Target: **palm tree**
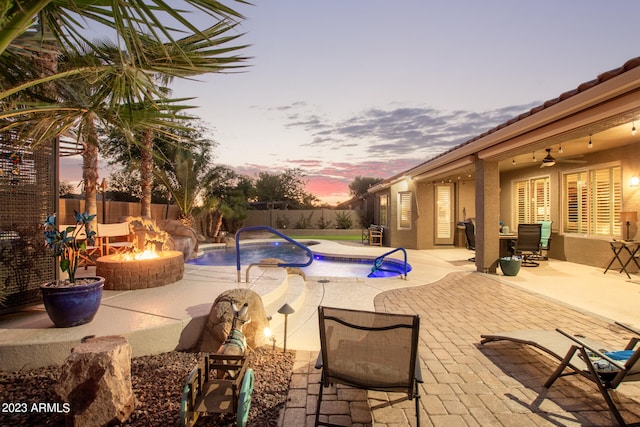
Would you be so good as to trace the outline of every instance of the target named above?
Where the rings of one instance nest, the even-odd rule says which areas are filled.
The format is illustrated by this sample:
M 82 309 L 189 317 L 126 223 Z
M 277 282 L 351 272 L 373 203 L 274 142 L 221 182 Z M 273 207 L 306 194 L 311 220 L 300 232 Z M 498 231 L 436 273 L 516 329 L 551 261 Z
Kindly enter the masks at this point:
M 172 10 L 169 15 L 196 32 L 180 39 L 173 39 L 165 27 L 149 25 L 150 34 L 139 33 L 128 26 L 127 17 L 139 14 L 145 17 L 142 21 L 147 24 L 158 24 L 151 10 L 138 1 L 131 1 L 128 6 L 113 6 L 113 11 L 119 11 L 121 22 L 114 18 L 113 28 L 119 31 L 118 41 L 132 50 L 124 52 L 118 44 L 89 42 L 72 24 L 69 33 L 74 34 L 95 52 L 96 61 L 78 64 L 60 71 L 50 66 L 49 73 L 19 80 L 14 77 L 29 75 L 15 72 L 15 63 L 28 70 L 28 63 L 10 60 L 17 58 L 28 58 L 40 52 L 46 44 L 34 45 L 34 35 L 39 27 L 33 26 L 14 38 L 14 43 L 5 47 L 0 36 L 0 64 L 5 66 L 0 81 L 7 90 L 1 91 L 0 131 L 13 130 L 21 133 L 22 137 L 33 141 L 32 147 L 81 123 L 88 132 L 84 134 L 85 160 L 84 176 L 88 208 L 95 207 L 95 186 L 97 180 L 97 135 L 94 120 L 100 120 L 120 128 L 132 144 L 138 144 L 131 129 L 142 129 L 144 153 L 143 188 L 150 189 L 150 170 L 153 134 L 161 127 L 166 127 L 167 111 L 176 111 L 190 107 L 176 105 L 176 100 L 167 100 L 165 88 L 157 84 L 158 80 L 168 81 L 173 77 L 189 77 L 210 72 L 218 72 L 239 67 L 246 58 L 231 54 L 245 46 L 225 46 L 241 35 L 226 35 L 236 26 L 227 16 L 241 16 L 217 2 L 194 0 L 183 0 L 189 4 L 199 4 L 214 15 L 223 17 L 218 23 L 204 30 L 197 30 L 180 14 Z M 45 39 L 65 41 L 58 48 L 70 57 L 75 53 L 83 54 L 85 49 L 61 31 L 60 22 L 70 25 L 74 22 L 63 7 L 48 10 L 48 1 L 35 1 L 44 6 L 40 11 L 40 20 L 53 36 Z M 33 96 L 37 87 L 46 83 L 57 82 L 62 86 L 69 81 L 92 88 L 90 96 L 78 100 L 43 99 Z M 100 22 L 100 17 L 111 16 L 109 11 L 92 9 L 91 2 L 71 1 L 62 3 L 81 15 L 85 13 Z M 143 192 L 142 214 L 150 215 L 150 194 Z M 21 9 L 8 14 L 9 21 L 16 22 L 30 9 Z M 108 118 L 99 114 L 96 110 L 109 113 Z M 161 43 L 160 36 L 168 38 L 169 42 Z M 137 108 L 140 104 L 146 105 L 144 111 Z M 52 55 L 50 46 L 44 53 Z
M 187 226 L 193 225 L 193 218 L 192 213 L 196 205 L 197 200 L 209 183 L 210 177 L 208 170 L 211 157 L 208 149 L 201 146 L 199 150 L 194 150 L 189 147 L 169 145 L 165 154 L 165 162 L 157 165 L 155 169 L 155 175 L 171 193 L 175 202 L 181 211 L 179 219 Z
M 36 52 L 50 51 L 43 41 L 57 41 L 57 46 L 64 46 L 67 52 L 77 52 L 79 47 L 86 45 L 94 47 L 87 35 L 92 33 L 81 23 L 86 22 L 115 30 L 122 45 L 120 49 L 135 58 L 133 62 L 143 68 L 161 70 L 167 64 L 154 64 L 154 58 L 147 58 L 144 39 L 149 37 L 157 42 L 167 41 L 167 47 L 172 46 L 173 50 L 167 49 L 164 53 L 165 57 L 188 63 L 192 61 L 188 53 L 181 50 L 181 46 L 175 39 L 174 35 L 188 33 L 203 36 L 205 33 L 195 26 L 191 21 L 186 10 L 206 14 L 227 26 L 233 26 L 233 20 L 243 18 L 240 13 L 215 0 L 181 0 L 181 4 L 168 5 L 164 0 L 130 0 L 126 2 L 111 0 L 33 0 L 24 1 L 7 0 L 0 10 L 0 56 L 4 56 L 6 52 L 20 56 L 31 56 Z M 78 69 L 64 74 L 47 76 L 49 81 L 73 74 L 81 74 L 86 70 Z M 37 81 L 28 83 L 9 92 L 18 91 L 43 82 Z M 186 31 L 180 32 L 174 28 L 184 27 Z M 242 0 L 234 0 L 238 3 L 249 4 Z M 39 25 L 35 25 L 36 19 Z
M 98 179 L 98 155 L 99 127 L 105 129 L 108 125 L 120 129 L 127 127 L 130 122 L 140 126 L 144 126 L 153 121 L 161 121 L 169 117 L 173 117 L 178 108 L 169 111 L 168 103 L 158 104 L 163 106 L 164 110 L 150 109 L 144 111 L 139 107 L 126 104 L 114 108 L 111 102 L 113 98 L 99 95 L 106 91 L 110 91 L 113 97 L 113 86 L 111 81 L 89 79 L 85 76 L 79 77 L 60 79 L 55 82 L 57 97 L 60 102 L 75 109 L 75 114 L 68 115 L 68 120 L 72 120 L 74 134 L 78 144 L 82 146 L 84 192 L 86 204 L 86 211 L 90 214 L 97 214 L 96 190 Z M 114 69 L 124 68 L 116 62 L 122 57 L 116 46 L 109 42 L 102 42 L 96 45 L 100 50 L 94 51 L 88 47 L 82 52 L 76 55 L 61 56 L 57 65 L 59 70 L 72 69 L 76 67 L 87 67 L 93 64 L 99 66 L 105 63 L 110 63 Z M 143 77 L 142 81 L 132 79 L 131 84 L 145 85 L 147 82 Z M 95 219 L 89 228 L 94 230 L 95 224 Z M 121 121 L 121 117 L 130 117 L 125 122 Z M 43 118 L 40 123 L 44 123 L 48 121 Z M 56 118 L 49 119 L 53 122 Z M 55 122 L 50 124 L 55 127 Z
M 132 111 L 119 107 L 128 104 L 132 105 L 142 102 L 148 105 L 151 110 L 162 110 L 161 104 L 166 100 L 166 89 L 158 81 L 167 81 L 174 77 L 189 77 L 241 67 L 240 63 L 248 59 L 232 53 L 246 46 L 225 46 L 241 35 L 226 35 L 236 26 L 226 21 L 220 21 L 211 27 L 177 40 L 165 43 L 145 35 L 126 32 L 120 36 L 119 40 L 137 39 L 137 44 L 130 41 L 124 45 L 131 45 L 144 52 L 135 52 L 131 55 L 115 43 L 93 43 L 87 44 L 99 60 L 70 68 L 48 73 L 42 78 L 23 72 L 29 69 L 28 55 L 15 54 L 25 49 L 9 49 L 7 53 L 0 53 L 0 84 L 10 88 L 0 92 L 0 131 L 12 130 L 32 139 L 35 145 L 54 136 L 60 135 L 76 124 L 78 116 L 86 112 L 85 106 L 36 96 L 35 88 L 45 83 L 67 81 L 86 81 L 101 82 L 101 89 L 95 92 L 91 99 L 94 105 L 100 104 L 123 113 L 119 119 L 125 127 L 138 129 L 142 126 L 152 130 L 158 128 L 154 122 L 136 122 Z M 82 47 L 59 46 L 61 50 L 72 56 L 84 52 Z M 21 79 L 15 76 L 26 76 Z

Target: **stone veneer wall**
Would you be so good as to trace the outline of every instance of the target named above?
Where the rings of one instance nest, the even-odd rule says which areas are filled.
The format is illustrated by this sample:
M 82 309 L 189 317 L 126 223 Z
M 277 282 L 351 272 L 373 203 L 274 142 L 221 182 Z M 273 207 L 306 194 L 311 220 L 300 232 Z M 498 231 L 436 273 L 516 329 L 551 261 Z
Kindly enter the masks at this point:
M 165 251 L 160 258 L 138 260 L 124 261 L 113 255 L 98 258 L 97 263 L 96 274 L 105 278 L 104 290 L 130 290 L 143 289 L 162 286 L 170 284 L 182 279 L 184 272 L 184 261 L 182 252 L 176 251 Z

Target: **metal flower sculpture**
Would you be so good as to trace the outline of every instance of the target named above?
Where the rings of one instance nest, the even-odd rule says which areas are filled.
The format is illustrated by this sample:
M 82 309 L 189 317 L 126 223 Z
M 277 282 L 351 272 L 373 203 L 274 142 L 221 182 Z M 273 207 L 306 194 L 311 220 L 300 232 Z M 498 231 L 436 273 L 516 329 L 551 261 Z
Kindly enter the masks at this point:
M 74 211 L 76 226 L 70 225 L 63 230 L 59 230 L 55 223 L 56 214 L 49 215 L 44 223 L 44 227 L 45 245 L 51 249 L 54 256 L 60 258 L 60 268 L 62 272 L 67 272 L 69 277 L 69 282 L 73 284 L 76 280 L 75 276 L 78 265 L 86 251 L 87 244 L 94 245 L 95 230 L 87 231 L 87 225 L 97 216 L 94 214 L 90 216 L 87 212 L 81 213 Z

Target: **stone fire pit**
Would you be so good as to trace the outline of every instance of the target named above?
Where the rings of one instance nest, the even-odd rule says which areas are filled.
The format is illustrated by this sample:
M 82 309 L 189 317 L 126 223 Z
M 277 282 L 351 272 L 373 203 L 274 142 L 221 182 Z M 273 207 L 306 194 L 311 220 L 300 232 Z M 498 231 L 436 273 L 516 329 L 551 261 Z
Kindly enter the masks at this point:
M 184 258 L 181 251 L 163 251 L 157 253 L 158 258 L 125 260 L 120 254 L 103 256 L 97 259 L 96 274 L 105 278 L 104 290 L 130 290 L 143 289 L 167 285 L 183 278 L 184 268 Z

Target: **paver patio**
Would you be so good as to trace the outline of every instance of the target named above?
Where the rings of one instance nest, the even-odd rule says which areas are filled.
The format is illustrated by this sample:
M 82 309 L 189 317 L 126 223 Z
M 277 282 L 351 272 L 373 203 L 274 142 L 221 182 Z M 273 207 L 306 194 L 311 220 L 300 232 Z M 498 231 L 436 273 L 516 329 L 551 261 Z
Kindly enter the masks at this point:
M 549 391 L 542 386 L 557 364 L 555 360 L 529 347 L 507 342 L 499 342 L 480 345 L 480 334 L 517 329 L 563 329 L 570 332 L 583 334 L 616 348 L 622 348 L 630 335 L 597 315 L 576 310 L 501 282 L 499 277 L 472 272 L 454 272 L 433 283 L 416 287 L 391 290 L 378 295 L 374 300 L 376 311 L 420 314 L 421 318 L 420 351 L 424 381 L 421 387 L 422 425 L 427 426 L 560 426 L 600 426 L 617 425 L 595 385 L 578 376 L 560 378 Z M 371 412 L 364 406 L 364 393 L 338 387 L 331 390 L 336 401 L 323 407 L 331 422 L 342 422 L 348 425 L 399 426 L 416 425 L 412 402 L 405 402 Z M 287 406 L 281 421 L 282 426 L 313 426 L 319 374 L 314 368 L 316 353 L 299 351 Z M 627 422 L 640 422 L 640 386 L 623 384 L 613 396 Z M 383 393 L 370 393 L 369 399 L 385 397 Z

